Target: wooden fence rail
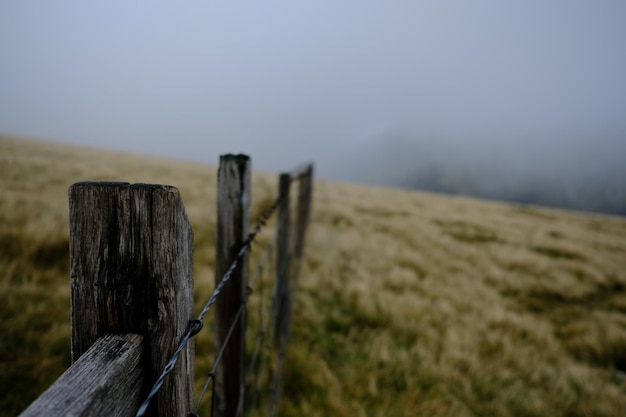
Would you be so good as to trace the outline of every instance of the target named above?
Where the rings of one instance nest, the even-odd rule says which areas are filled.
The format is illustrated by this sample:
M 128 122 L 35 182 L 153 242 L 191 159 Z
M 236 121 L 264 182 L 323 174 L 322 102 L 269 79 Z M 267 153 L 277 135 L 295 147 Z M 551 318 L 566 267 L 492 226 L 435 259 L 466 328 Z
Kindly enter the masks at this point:
M 153 383 L 161 373 L 188 329 L 193 316 L 193 233 L 178 190 L 169 186 L 141 184 L 80 182 L 69 188 L 70 226 L 71 344 L 72 366 L 19 416 L 134 416 Z M 288 338 L 294 283 L 303 255 L 305 236 L 310 213 L 313 167 L 308 165 L 296 172 L 280 175 L 279 190 L 281 201 L 277 231 L 277 290 L 275 296 L 279 313 L 277 317 L 276 351 L 284 351 Z M 243 155 L 226 155 L 221 157 L 218 178 L 218 215 L 215 270 L 216 285 L 229 267 L 242 243 L 248 236 L 250 220 L 250 159 Z M 236 326 L 215 376 L 214 413 L 221 417 L 240 416 L 244 406 L 246 318 L 244 313 Z M 191 341 L 185 347 L 147 411 L 148 416 L 187 416 L 193 409 L 194 379 L 194 347 Z M 246 296 L 248 281 L 248 258 L 246 254 L 216 303 L 215 350 L 219 351 L 233 320 Z M 300 184 L 294 229 L 290 229 L 289 185 L 297 180 Z M 273 396 L 278 399 L 282 363 L 275 377 Z

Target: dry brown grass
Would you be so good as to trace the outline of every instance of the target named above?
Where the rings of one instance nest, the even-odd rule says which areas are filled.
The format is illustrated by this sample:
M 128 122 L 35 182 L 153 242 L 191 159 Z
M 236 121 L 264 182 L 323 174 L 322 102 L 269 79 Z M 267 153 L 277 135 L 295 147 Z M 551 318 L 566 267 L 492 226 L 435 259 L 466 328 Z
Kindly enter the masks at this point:
M 282 409 L 284 415 L 431 416 L 622 416 L 626 407 L 626 326 L 626 219 L 615 218 L 323 181 L 315 183 L 314 207 L 305 263 L 297 297 Z M 196 235 L 196 299 L 198 309 L 213 289 L 213 246 L 216 168 L 204 165 L 0 137 L 0 176 L 2 185 L 0 208 L 0 385 L 5 387 L 0 402 L 0 414 L 12 415 L 21 410 L 62 372 L 69 363 L 69 317 L 67 187 L 76 181 L 95 180 L 165 183 L 179 187 Z M 253 209 L 257 214 L 275 193 L 274 175 L 254 174 Z M 198 379 L 209 369 L 212 360 L 210 336 L 203 332 L 197 340 Z

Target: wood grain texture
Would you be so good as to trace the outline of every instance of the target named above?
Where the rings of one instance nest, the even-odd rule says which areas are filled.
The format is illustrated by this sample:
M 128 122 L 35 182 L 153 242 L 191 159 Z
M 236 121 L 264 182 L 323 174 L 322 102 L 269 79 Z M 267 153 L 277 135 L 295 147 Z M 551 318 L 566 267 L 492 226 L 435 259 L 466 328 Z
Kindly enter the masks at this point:
M 73 416 L 134 416 L 143 398 L 143 371 L 142 367 L 143 337 L 135 334 L 118 335 L 108 334 L 99 339 L 47 390 L 19 416 L 24 417 L 46 416 L 50 417 Z
M 215 280 L 217 285 L 231 265 L 236 255 L 249 233 L 251 176 L 250 159 L 244 155 L 225 155 L 220 158 L 220 164 L 218 175 L 216 256 L 215 261 Z M 215 383 L 216 395 L 214 402 L 216 417 L 229 417 L 237 415 L 238 408 L 243 407 L 245 361 L 245 339 L 246 315 L 244 311 L 238 322 L 229 341 L 222 360 L 216 371 Z M 215 343 L 216 352 L 219 352 L 244 297 L 248 281 L 248 254 L 246 254 L 226 285 L 215 306 L 215 320 L 216 324 Z
M 185 333 L 193 313 L 193 234 L 178 190 L 171 186 L 119 183 L 87 183 L 76 183 L 69 189 L 70 205 L 70 238 L 72 345 L 72 362 L 76 361 L 101 336 L 111 333 L 135 333 L 144 335 L 146 363 L 145 393 L 160 374 Z M 180 356 L 175 368 L 166 379 L 149 410 L 149 415 L 185 415 L 191 408 L 193 397 L 193 341 Z

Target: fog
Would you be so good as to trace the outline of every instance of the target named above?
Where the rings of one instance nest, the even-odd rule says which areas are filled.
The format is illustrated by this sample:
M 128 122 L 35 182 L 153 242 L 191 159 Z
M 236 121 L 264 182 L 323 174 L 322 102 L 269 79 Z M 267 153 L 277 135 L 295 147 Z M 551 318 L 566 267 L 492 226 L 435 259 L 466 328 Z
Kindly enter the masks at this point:
M 407 186 L 395 159 L 405 159 L 402 165 L 437 163 L 445 171 L 477 173 L 487 189 L 515 188 L 528 178 L 552 178 L 563 187 L 592 188 L 611 182 L 610 194 L 624 188 L 626 144 L 626 3 L 620 0 L 596 2 L 570 0 L 509 2 L 495 1 L 429 1 L 205 2 L 114 1 L 108 2 L 10 1 L 0 3 L 0 132 L 214 163 L 221 153 L 242 152 L 251 155 L 256 169 L 283 170 L 308 160 L 316 161 L 318 176 Z

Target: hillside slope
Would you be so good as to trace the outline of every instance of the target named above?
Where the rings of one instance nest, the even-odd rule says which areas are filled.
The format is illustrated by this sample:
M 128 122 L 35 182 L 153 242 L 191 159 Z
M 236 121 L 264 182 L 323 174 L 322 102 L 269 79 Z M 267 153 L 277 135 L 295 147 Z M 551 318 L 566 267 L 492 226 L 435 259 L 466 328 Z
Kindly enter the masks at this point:
M 626 408 L 626 220 L 622 219 L 341 183 L 316 182 L 306 261 L 295 305 L 294 327 L 289 352 L 282 415 L 431 416 L 621 416 Z M 67 146 L 0 136 L 0 370 L 0 415 L 16 415 L 69 365 L 69 297 L 67 188 L 74 182 L 86 180 L 116 180 L 170 184 L 179 187 L 195 232 L 196 308 L 200 308 L 213 290 L 213 246 L 216 168 L 206 165 Z M 253 213 L 258 213 L 275 195 L 276 175 L 254 174 Z M 196 341 L 198 382 L 213 364 L 210 335 L 203 331 Z M 272 238 L 272 230 L 264 232 L 261 241 Z

